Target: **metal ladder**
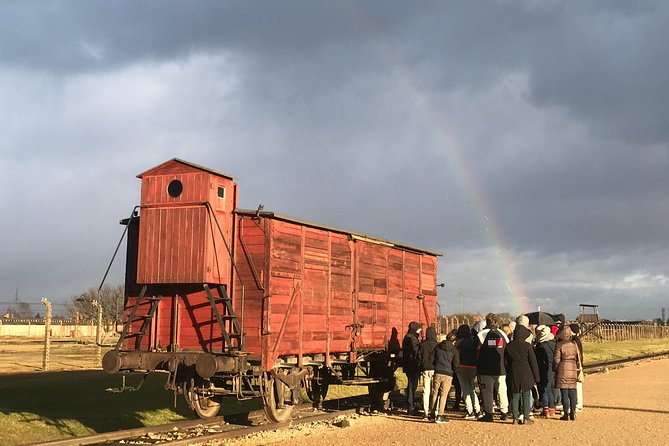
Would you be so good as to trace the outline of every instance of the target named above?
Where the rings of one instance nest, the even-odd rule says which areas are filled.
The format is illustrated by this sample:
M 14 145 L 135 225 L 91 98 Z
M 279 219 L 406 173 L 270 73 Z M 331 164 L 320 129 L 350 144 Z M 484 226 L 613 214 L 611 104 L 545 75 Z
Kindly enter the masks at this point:
M 242 331 L 235 312 L 232 306 L 232 300 L 227 294 L 225 287 L 221 286 L 216 287 L 218 291 L 218 297 L 214 297 L 208 284 L 204 284 L 203 286 L 209 301 L 214 316 L 219 325 L 224 343 L 223 348 L 223 352 L 230 352 L 243 350 L 243 344 Z M 222 315 L 217 305 L 222 302 L 224 306 Z
M 133 308 L 124 325 L 123 331 L 118 341 L 115 349 L 118 351 L 121 347 L 125 339 L 135 337 L 135 349 L 140 349 L 142 341 L 150 325 L 162 296 L 145 296 L 148 287 L 145 285 L 136 299 Z M 135 332 L 131 332 L 132 324 L 141 321 L 140 331 Z M 149 306 L 145 314 L 137 314 L 140 307 L 147 307 L 142 304 L 148 304 Z

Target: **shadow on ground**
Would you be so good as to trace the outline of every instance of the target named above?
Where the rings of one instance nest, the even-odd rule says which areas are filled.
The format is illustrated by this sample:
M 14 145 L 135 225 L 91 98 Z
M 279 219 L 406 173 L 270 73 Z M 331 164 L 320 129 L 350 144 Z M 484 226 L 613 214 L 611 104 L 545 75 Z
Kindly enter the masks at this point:
M 669 411 L 649 408 L 638 408 L 622 407 L 618 407 L 598 405 L 587 405 L 587 408 L 614 410 L 628 412 L 643 412 L 650 413 L 669 414 Z
M 20 429 L 22 424 L 33 429 L 36 422 L 58 430 L 61 438 L 83 435 L 72 428 L 79 423 L 97 433 L 140 427 L 149 424 L 159 424 L 182 419 L 197 419 L 179 394 L 176 399 L 177 404 L 174 408 L 175 397 L 173 393 L 164 389 L 167 374 L 152 374 L 148 376 L 141 389 L 135 392 L 111 393 L 105 389 L 120 386 L 122 380 L 118 375 L 111 376 L 102 371 L 79 371 L 46 372 L 0 375 L 0 419 L 11 417 L 15 426 Z M 258 403 L 240 404 L 234 398 L 222 407 L 221 413 L 241 413 L 257 409 Z M 127 378 L 127 385 L 136 384 L 143 375 L 132 375 Z

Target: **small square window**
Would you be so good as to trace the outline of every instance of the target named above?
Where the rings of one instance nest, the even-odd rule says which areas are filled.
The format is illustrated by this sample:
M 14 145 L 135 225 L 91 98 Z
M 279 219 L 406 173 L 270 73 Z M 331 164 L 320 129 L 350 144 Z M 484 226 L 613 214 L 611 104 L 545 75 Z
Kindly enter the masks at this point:
M 223 199 L 225 199 L 225 187 L 219 186 L 217 192 L 217 194 L 218 198 Z

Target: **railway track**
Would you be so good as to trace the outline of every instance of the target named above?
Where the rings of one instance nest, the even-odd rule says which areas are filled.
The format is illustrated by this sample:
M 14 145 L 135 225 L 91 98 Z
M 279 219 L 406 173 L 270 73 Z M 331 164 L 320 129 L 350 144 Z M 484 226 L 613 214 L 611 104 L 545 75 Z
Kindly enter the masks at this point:
M 665 351 L 663 352 L 653 353 L 635 356 L 631 357 L 621 358 L 593 363 L 583 365 L 584 370 L 592 373 L 609 367 L 622 365 L 639 361 L 650 359 L 661 358 L 659 357 L 669 356 L 669 351 Z
M 263 409 L 236 416 L 217 417 L 209 421 L 197 420 L 189 420 L 158 426 L 145 427 L 76 438 L 41 443 L 37 446 L 80 446 L 103 445 L 107 446 L 140 444 L 144 445 L 161 444 L 172 446 L 182 446 L 214 440 L 230 439 L 265 431 L 284 429 L 315 422 L 332 420 L 338 417 L 352 415 L 367 407 L 369 401 L 367 395 L 325 401 L 323 411 L 314 411 L 310 402 L 295 407 L 292 420 L 280 423 L 267 423 Z M 583 368 L 591 374 L 609 368 L 639 361 L 669 356 L 669 351 L 660 352 L 587 364 Z
M 289 428 L 301 425 L 324 421 L 332 420 L 338 417 L 352 415 L 364 409 L 368 404 L 368 395 L 329 400 L 324 403 L 324 409 L 315 411 L 310 403 L 301 404 L 294 409 L 292 419 L 281 423 L 271 423 L 267 422 L 264 411 L 260 410 L 235 415 L 216 417 L 210 420 L 189 420 L 171 423 L 163 425 L 138 428 L 74 438 L 41 443 L 35 446 L 82 446 L 103 445 L 108 446 L 125 445 L 154 445 L 184 446 L 214 440 L 221 440 L 235 438 L 260 432 Z

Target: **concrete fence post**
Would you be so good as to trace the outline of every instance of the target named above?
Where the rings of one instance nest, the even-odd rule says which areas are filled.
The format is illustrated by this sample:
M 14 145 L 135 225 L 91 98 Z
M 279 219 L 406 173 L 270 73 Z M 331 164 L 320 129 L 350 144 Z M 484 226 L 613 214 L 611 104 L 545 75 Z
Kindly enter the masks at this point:
M 46 297 L 43 297 L 40 302 L 46 306 L 45 325 L 45 340 L 43 356 L 43 362 L 42 367 L 44 371 L 48 371 L 49 369 L 50 340 L 51 336 L 51 328 L 52 306 Z

